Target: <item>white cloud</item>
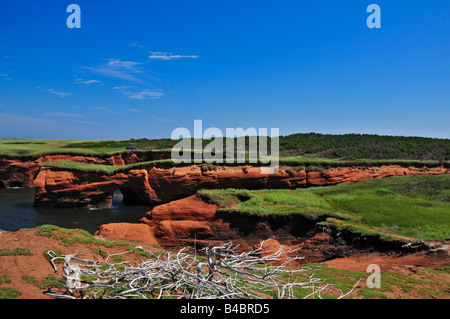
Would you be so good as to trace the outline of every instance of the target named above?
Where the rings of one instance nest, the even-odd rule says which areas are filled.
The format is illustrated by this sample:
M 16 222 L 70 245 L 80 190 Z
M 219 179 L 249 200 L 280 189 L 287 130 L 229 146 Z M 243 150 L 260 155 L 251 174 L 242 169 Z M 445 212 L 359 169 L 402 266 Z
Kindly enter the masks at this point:
M 48 92 L 63 98 L 63 97 L 67 97 L 68 96 L 73 95 L 73 93 L 70 93 L 57 91 L 53 89 L 44 89 Z
M 156 116 L 149 116 L 148 118 L 156 121 L 163 122 L 174 122 L 175 120 L 176 119 L 166 118 L 160 118 Z
M 0 74 L 0 77 L 8 77 L 8 74 Z
M 102 123 L 97 122 L 83 121 L 75 120 L 71 122 L 81 124 L 94 125 L 102 125 Z
M 48 115 L 60 117 L 82 117 L 82 115 L 73 113 L 56 112 L 47 112 Z
M 142 90 L 142 91 L 132 93 L 128 94 L 129 97 L 133 99 L 143 100 L 144 99 L 157 99 L 161 98 L 164 94 L 163 92 L 157 91 Z
M 150 54 L 148 57 L 152 60 L 159 60 L 166 61 L 179 59 L 183 59 L 187 58 L 196 59 L 200 57 L 197 55 L 177 55 L 170 53 L 165 52 L 161 52 L 157 51 L 159 52 L 150 52 Z
M 79 84 L 87 84 L 87 85 L 91 84 L 95 84 L 95 83 L 99 84 L 103 84 L 103 82 L 98 80 L 87 80 L 83 81 L 82 79 L 76 79 L 74 82 L 74 83 Z
M 101 111 L 117 115 L 122 115 L 122 113 L 118 112 L 107 107 L 97 107 L 94 109 L 98 110 L 102 110 Z
M 138 91 L 134 90 L 134 91 L 130 90 L 131 86 L 121 86 L 120 87 L 116 87 L 112 88 L 118 91 L 132 99 L 140 100 L 151 99 L 158 99 L 164 96 L 164 93 L 161 91 L 153 91 L 146 89 Z
M 144 46 L 139 44 L 138 42 L 133 42 L 129 44 L 129 47 L 144 48 Z
M 144 72 L 139 68 L 142 63 L 131 61 L 123 61 L 116 59 L 109 59 L 108 62 L 97 67 L 83 67 L 86 69 L 97 74 L 109 77 L 117 78 L 134 82 L 143 82 L 136 75 Z
M 131 61 L 123 61 L 115 59 L 110 59 L 107 65 L 110 67 L 117 68 L 121 68 L 135 70 L 135 69 L 137 66 L 142 64 L 142 63 Z
M 118 86 L 112 88 L 115 90 L 124 90 L 129 88 L 132 86 L 123 85 L 122 86 Z

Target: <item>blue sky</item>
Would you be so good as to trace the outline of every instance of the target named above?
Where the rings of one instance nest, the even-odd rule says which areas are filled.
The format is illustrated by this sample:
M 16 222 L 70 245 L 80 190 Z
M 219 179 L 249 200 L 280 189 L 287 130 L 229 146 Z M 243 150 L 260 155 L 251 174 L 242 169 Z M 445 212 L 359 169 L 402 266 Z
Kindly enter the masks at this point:
M 185 127 L 193 131 L 194 119 L 203 120 L 203 127 L 232 128 L 279 128 L 282 135 L 301 132 L 342 133 L 359 133 L 450 138 L 450 63 L 449 3 L 445 0 L 415 1 L 348 0 L 344 1 L 264 1 L 198 1 L 46 0 L 0 0 L 0 137 L 90 139 L 167 138 L 176 127 Z M 367 5 L 377 3 L 381 9 L 382 29 L 369 29 L 366 25 Z M 81 29 L 68 29 L 66 7 L 73 2 L 81 7 Z

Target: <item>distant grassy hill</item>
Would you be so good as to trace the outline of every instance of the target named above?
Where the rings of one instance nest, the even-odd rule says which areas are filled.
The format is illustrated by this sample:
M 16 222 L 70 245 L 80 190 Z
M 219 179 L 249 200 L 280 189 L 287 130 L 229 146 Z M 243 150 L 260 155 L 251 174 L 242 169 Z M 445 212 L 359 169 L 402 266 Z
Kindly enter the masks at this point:
M 417 137 L 388 136 L 351 134 L 339 135 L 321 134 L 309 133 L 311 134 L 296 134 L 285 136 L 280 138 L 280 151 L 283 154 L 303 155 L 322 158 L 368 159 L 403 159 L 426 160 L 437 160 L 443 161 L 450 160 L 450 139 L 441 139 Z
M 282 158 L 293 158 L 297 157 L 348 160 L 394 160 L 450 161 L 450 139 L 441 139 L 418 137 L 386 136 L 353 134 L 337 135 L 309 133 L 307 134 L 294 134 L 280 137 L 280 154 Z M 117 140 L 46 140 L 24 139 L 0 139 L 0 155 L 19 156 L 39 156 L 49 154 L 106 155 L 126 151 L 127 146 L 136 146 L 140 151 L 147 150 L 169 150 L 180 140 L 162 139 L 143 139 Z M 210 144 L 209 140 L 203 140 L 203 146 Z M 247 146 L 249 142 L 248 138 L 244 138 Z M 269 137 L 268 142 L 272 142 Z

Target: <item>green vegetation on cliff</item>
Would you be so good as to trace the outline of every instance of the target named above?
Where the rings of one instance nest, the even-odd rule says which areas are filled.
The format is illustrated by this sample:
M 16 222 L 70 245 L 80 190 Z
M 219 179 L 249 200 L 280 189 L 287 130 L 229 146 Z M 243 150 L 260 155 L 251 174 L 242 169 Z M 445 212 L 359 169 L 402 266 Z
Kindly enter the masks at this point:
M 301 214 L 310 219 L 321 221 L 323 225 L 332 225 L 336 227 L 367 234 L 376 234 L 397 239 L 412 240 L 450 240 L 450 175 L 444 175 L 434 176 L 394 177 L 364 181 L 351 184 L 347 183 L 333 186 L 291 190 L 280 189 L 258 190 L 238 190 L 234 189 L 212 190 L 204 190 L 197 192 L 200 196 L 220 205 L 222 210 L 231 213 L 264 215 Z
M 74 170 L 89 173 L 97 173 L 111 175 L 132 169 L 138 169 L 142 167 L 147 167 L 156 165 L 164 163 L 169 163 L 173 162 L 169 159 L 167 160 L 159 160 L 144 162 L 121 166 L 117 166 L 98 164 L 89 164 L 81 162 L 76 162 L 68 160 L 52 161 L 44 162 L 39 165 L 42 167 L 49 167 L 62 169 L 67 170 Z

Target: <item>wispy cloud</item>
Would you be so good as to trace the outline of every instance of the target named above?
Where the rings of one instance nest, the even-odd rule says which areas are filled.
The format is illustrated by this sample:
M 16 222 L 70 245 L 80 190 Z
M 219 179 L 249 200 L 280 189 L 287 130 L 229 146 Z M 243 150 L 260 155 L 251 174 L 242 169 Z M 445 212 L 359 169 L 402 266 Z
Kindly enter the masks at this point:
M 50 128 L 54 128 L 60 126 L 56 121 L 40 118 L 36 118 L 32 117 L 13 114 L 0 113 L 0 127 L 3 128 L 10 127 L 16 129 L 19 127 L 25 127 L 28 129 L 36 129 L 36 131 L 42 130 L 46 131 Z
M 121 68 L 135 71 L 137 66 L 141 65 L 142 63 L 131 61 L 123 61 L 115 59 L 110 59 L 107 65 L 110 67 L 117 68 Z
M 79 79 L 75 79 L 74 83 L 79 84 L 88 84 L 86 85 L 95 84 L 103 84 L 103 82 L 98 80 L 87 80 Z
M 95 107 L 94 109 L 103 111 L 104 112 L 110 113 L 116 115 L 122 115 L 122 113 L 118 112 L 107 107 Z
M 51 116 L 62 117 L 82 117 L 82 115 L 73 113 L 56 112 L 47 112 L 47 114 Z
M 4 73 L 2 73 L 1 75 L 0 73 L 0 78 L 2 78 L 2 79 L 11 81 L 12 79 L 8 74 Z
M 135 92 L 130 94 L 129 97 L 133 99 L 143 100 L 146 99 L 158 99 L 165 95 L 164 94 L 164 93 L 159 91 L 155 91 L 144 90 L 137 92 Z
M 150 52 L 150 54 L 148 57 L 152 60 L 158 60 L 167 61 L 181 59 L 187 59 L 185 58 L 192 59 L 196 59 L 200 57 L 197 55 L 181 55 L 164 52 L 158 52 L 160 51 L 156 52 Z
M 115 90 L 125 90 L 129 88 L 131 88 L 131 86 L 127 85 L 121 85 L 123 86 L 117 86 L 112 88 Z
M 45 91 L 63 98 L 66 97 L 73 95 L 73 93 L 69 93 L 65 92 L 57 91 L 53 89 L 45 89 Z
M 115 87 L 112 89 L 115 89 L 132 99 L 140 100 L 151 99 L 158 99 L 164 96 L 164 93 L 161 91 L 152 91 L 147 89 L 141 90 L 135 91 L 137 90 L 130 90 L 130 86 L 123 86 L 119 87 Z
M 140 67 L 142 63 L 131 61 L 123 61 L 116 59 L 109 59 L 107 62 L 97 67 L 83 67 L 90 71 L 103 76 L 117 78 L 134 82 L 142 83 L 142 80 L 136 75 L 143 73 Z
M 145 47 L 137 42 L 133 42 L 129 44 L 129 47 L 142 48 L 143 48 Z
M 92 125 L 102 125 L 102 123 L 97 122 L 85 121 L 75 120 L 71 122 L 81 124 Z
M 141 112 L 141 110 L 135 109 L 127 109 L 127 111 L 136 113 Z M 0 105 L 1 107 L 1 103 Z
M 158 121 L 161 122 L 175 122 L 175 119 L 166 118 L 162 118 L 155 116 L 149 116 L 148 118 L 152 120 Z

